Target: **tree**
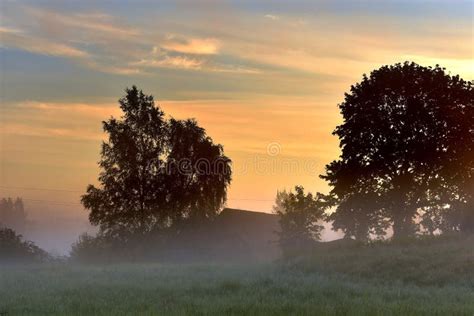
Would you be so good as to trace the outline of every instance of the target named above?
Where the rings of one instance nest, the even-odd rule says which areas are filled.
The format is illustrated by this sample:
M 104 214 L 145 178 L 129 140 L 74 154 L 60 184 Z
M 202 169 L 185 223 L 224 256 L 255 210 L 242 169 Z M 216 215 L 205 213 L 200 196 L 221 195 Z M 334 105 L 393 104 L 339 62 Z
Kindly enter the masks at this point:
M 21 198 L 17 198 L 14 200 L 10 198 L 4 198 L 0 200 L 0 225 L 11 228 L 19 232 L 24 232 L 26 224 L 26 214 L 23 202 Z
M 82 203 L 90 212 L 89 218 L 92 224 L 100 226 L 101 234 L 123 238 L 128 235 L 143 234 L 171 226 L 185 220 L 209 218 L 218 213 L 226 200 L 227 188 L 231 180 L 230 159 L 224 155 L 222 146 L 214 144 L 211 138 L 207 136 L 204 129 L 200 128 L 194 120 L 181 121 L 172 119 L 167 121 L 162 110 L 154 104 L 153 96 L 144 94 L 134 86 L 118 101 L 124 114 L 120 119 L 111 118 L 103 123 L 104 131 L 110 135 L 108 141 L 103 143 L 99 165 L 102 170 L 99 176 L 100 187 L 89 185 L 86 194 L 82 196 Z M 203 164 L 208 168 L 203 170 Z
M 99 232 L 98 234 L 94 236 L 87 233 L 81 234 L 76 242 L 72 244 L 71 248 L 70 257 L 72 261 L 83 263 L 95 263 L 114 262 L 130 260 L 132 257 L 128 252 L 134 249 L 127 244 L 129 242 L 129 238 L 124 239 L 116 238 L 112 238 Z
M 339 137 L 342 154 L 339 159 L 326 166 L 326 173 L 321 177 L 329 182 L 332 189 L 330 195 L 336 207 L 332 220 L 349 234 L 363 236 L 371 230 L 380 233 L 384 232 L 388 219 L 393 227 L 394 238 L 412 235 L 420 229 L 414 222 L 423 209 L 439 209 L 440 205 L 457 213 L 472 214 L 472 184 L 474 172 L 474 112 L 472 83 L 463 80 L 457 76 L 449 76 L 442 67 L 422 67 L 412 62 L 390 66 L 384 66 L 372 72 L 369 77 L 363 76 L 362 82 L 355 84 L 339 106 L 344 121 L 333 133 Z M 363 222 L 362 232 L 352 232 L 351 223 Z
M 342 200 L 338 202 L 337 211 L 330 214 L 327 218 L 328 220 L 332 221 L 334 230 L 342 230 L 344 234 L 345 238 L 352 238 L 363 242 L 367 242 L 370 239 L 371 235 L 381 237 L 386 234 L 386 230 L 389 226 L 385 210 L 382 208 L 377 208 L 372 202 L 377 200 L 377 197 L 369 193 L 367 194 L 358 194 L 348 195 Z
M 278 192 L 274 210 L 280 218 L 281 233 L 279 231 L 279 243 L 285 256 L 289 255 L 293 253 L 302 251 L 312 244 L 321 237 L 321 231 L 325 228 L 317 223 L 324 218 L 324 209 L 317 200 L 311 193 L 305 194 L 303 186 L 295 186 L 295 192 Z
M 289 195 L 289 193 L 285 190 L 281 191 L 277 191 L 277 194 L 275 200 L 275 204 L 273 207 L 273 212 L 276 214 L 281 214 L 285 212 L 285 203 L 288 199 Z
M 184 221 L 201 222 L 213 217 L 219 210 L 226 200 L 227 188 L 231 180 L 230 159 L 223 155 L 223 146 L 214 144 L 211 138 L 207 136 L 205 130 L 199 126 L 194 119 L 180 120 L 170 119 L 168 126 L 168 136 L 166 168 L 166 176 L 164 187 L 167 198 L 167 207 L 174 223 L 180 223 Z
M 22 235 L 18 235 L 15 231 L 9 228 L 4 228 L 0 227 L 0 262 L 11 261 L 28 261 L 26 262 L 44 261 L 50 258 L 49 254 L 40 248 L 30 241 L 24 241 Z

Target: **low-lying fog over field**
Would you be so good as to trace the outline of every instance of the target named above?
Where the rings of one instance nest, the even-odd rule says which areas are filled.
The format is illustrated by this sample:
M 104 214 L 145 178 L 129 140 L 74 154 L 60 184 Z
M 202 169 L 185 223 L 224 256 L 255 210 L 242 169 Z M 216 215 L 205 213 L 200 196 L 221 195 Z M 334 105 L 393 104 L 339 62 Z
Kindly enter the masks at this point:
M 474 315 L 474 123 L 473 2 L 468 0 L 440 1 L 376 0 L 254 0 L 61 1 L 5 0 L 0 3 L 0 316 L 24 315 Z

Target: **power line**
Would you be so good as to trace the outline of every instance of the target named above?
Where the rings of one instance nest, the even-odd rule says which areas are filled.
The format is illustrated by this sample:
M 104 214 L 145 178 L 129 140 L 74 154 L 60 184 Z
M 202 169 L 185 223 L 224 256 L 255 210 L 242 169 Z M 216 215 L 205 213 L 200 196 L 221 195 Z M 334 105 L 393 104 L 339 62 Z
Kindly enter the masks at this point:
M 85 193 L 85 191 L 75 190 L 66 189 L 48 188 L 28 187 L 15 187 L 0 185 L 0 188 L 7 189 L 23 190 L 44 191 L 49 191 L 70 192 Z M 243 198 L 241 199 L 227 199 L 230 201 L 255 201 L 268 202 L 272 202 L 275 200 L 263 199 L 253 199 Z
M 26 201 L 36 202 L 51 203 L 55 205 L 67 205 L 78 206 L 82 206 L 82 204 L 80 203 L 53 200 L 37 199 L 21 198 Z M 273 202 L 273 200 L 265 199 L 227 199 L 230 201 L 247 201 L 266 202 Z
M 0 184 L 0 188 L 9 189 L 29 190 L 42 191 L 53 191 L 72 192 L 76 192 L 78 193 L 83 192 L 85 191 L 73 190 L 65 189 L 49 188 L 25 187 L 5 186 L 1 186 Z
M 269 202 L 274 202 L 274 200 L 270 199 L 229 199 L 227 200 L 236 201 L 257 201 L 266 202 L 271 201 Z
M 46 203 L 53 205 L 62 206 L 82 206 L 82 204 L 78 203 L 62 201 L 47 200 L 39 199 L 34 199 L 22 198 L 22 200 L 33 202 L 37 202 Z
M 48 191 L 65 192 L 84 193 L 84 191 L 66 189 L 52 188 L 27 187 L 4 186 L 0 186 L 0 188 L 7 189 L 29 190 L 40 191 Z M 26 200 L 35 202 L 39 202 L 60 203 L 56 205 L 82 205 L 79 203 L 74 203 L 59 201 L 51 200 L 33 199 L 29 199 L 25 198 L 24 200 Z M 235 198 L 231 199 L 227 199 L 230 201 L 246 201 L 267 202 L 272 202 L 275 200 L 267 199 L 263 199 L 243 198 Z

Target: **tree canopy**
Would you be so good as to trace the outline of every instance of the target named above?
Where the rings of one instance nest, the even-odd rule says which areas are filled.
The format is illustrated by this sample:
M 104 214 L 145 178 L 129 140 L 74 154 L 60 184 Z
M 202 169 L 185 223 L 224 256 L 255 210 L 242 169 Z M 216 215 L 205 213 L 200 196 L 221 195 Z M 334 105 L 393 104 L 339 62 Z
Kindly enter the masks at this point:
M 18 232 L 23 233 L 25 229 L 27 217 L 22 199 L 20 198 L 13 199 L 9 197 L 7 198 L 2 198 L 0 201 L 0 226 L 7 227 L 13 229 Z
M 320 240 L 321 232 L 324 227 L 318 223 L 324 218 L 324 206 L 319 202 L 317 197 L 313 197 L 311 193 L 305 193 L 303 186 L 296 186 L 294 192 L 289 192 L 283 191 L 277 193 L 274 211 L 280 218 L 280 222 L 279 243 L 285 256 L 295 251 L 305 250 L 309 246 L 313 244 L 315 240 Z
M 43 261 L 51 259 L 48 253 L 37 246 L 32 242 L 23 240 L 23 236 L 18 234 L 13 230 L 9 228 L 1 227 L 0 225 L 0 262 L 14 262 L 19 261 L 32 262 L 36 262 Z
M 224 155 L 223 146 L 214 143 L 204 130 L 192 119 L 184 120 L 166 119 L 164 113 L 154 102 L 153 96 L 145 94 L 134 86 L 126 91 L 126 95 L 118 101 L 124 114 L 120 119 L 112 118 L 103 122 L 104 131 L 108 134 L 108 140 L 102 144 L 99 181 L 100 186 L 89 185 L 86 194 L 82 196 L 82 202 L 86 209 L 90 210 L 90 220 L 92 224 L 99 225 L 103 234 L 121 235 L 150 232 L 174 225 L 184 221 L 204 220 L 217 214 L 226 201 L 228 186 L 231 180 L 231 160 Z
M 431 229 L 466 229 L 473 226 L 474 126 L 474 94 L 472 83 L 446 73 L 444 67 L 424 67 L 414 63 L 407 63 L 384 66 L 368 75 L 364 75 L 362 81 L 354 85 L 339 106 L 344 122 L 333 132 L 340 138 L 341 157 L 326 166 L 326 173 L 321 176 L 332 188 L 329 197 L 336 209 L 329 218 L 334 221 L 334 227 L 342 230 L 348 235 L 365 239 L 369 234 L 383 235 L 391 224 L 395 238 L 413 234 L 421 229 L 414 219 L 425 215 L 425 223 L 431 223 Z

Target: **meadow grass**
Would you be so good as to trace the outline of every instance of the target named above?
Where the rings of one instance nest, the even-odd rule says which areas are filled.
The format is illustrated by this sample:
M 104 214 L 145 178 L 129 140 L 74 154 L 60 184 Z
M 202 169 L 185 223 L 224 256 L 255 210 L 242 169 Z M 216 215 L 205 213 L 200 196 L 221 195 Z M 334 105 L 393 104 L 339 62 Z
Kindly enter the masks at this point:
M 463 235 L 455 234 L 433 237 L 427 236 L 414 239 L 405 239 L 394 242 L 380 241 L 366 245 L 350 243 L 323 243 L 317 247 L 310 253 L 292 260 L 293 265 L 296 269 L 309 272 L 330 273 L 342 273 L 356 279 L 369 280 L 380 282 L 401 282 L 405 284 L 412 284 L 422 286 L 443 286 L 448 285 L 459 286 L 474 289 L 474 235 Z
M 290 271 L 277 265 L 234 266 L 230 265 L 181 265 L 177 266 L 153 264 L 128 264 L 105 266 L 60 265 L 3 266 L 0 281 L 0 310 L 10 315 L 222 315 L 315 315 L 319 314 L 338 315 L 445 315 L 449 314 L 474 315 L 474 290 L 468 287 L 449 285 L 444 287 L 428 286 L 422 287 L 400 283 L 388 284 L 379 284 L 375 282 L 355 281 L 348 277 L 334 274 L 324 275 L 318 273 Z
M 435 247 L 431 241 L 421 241 L 417 244 L 378 244 L 367 247 L 333 248 L 311 254 L 299 260 L 266 264 L 241 265 L 223 264 L 182 264 L 178 265 L 150 263 L 145 264 L 80 265 L 68 263 L 0 266 L 0 312 L 12 315 L 283 315 L 474 315 L 474 286 L 472 282 L 472 240 L 458 241 L 444 239 Z

